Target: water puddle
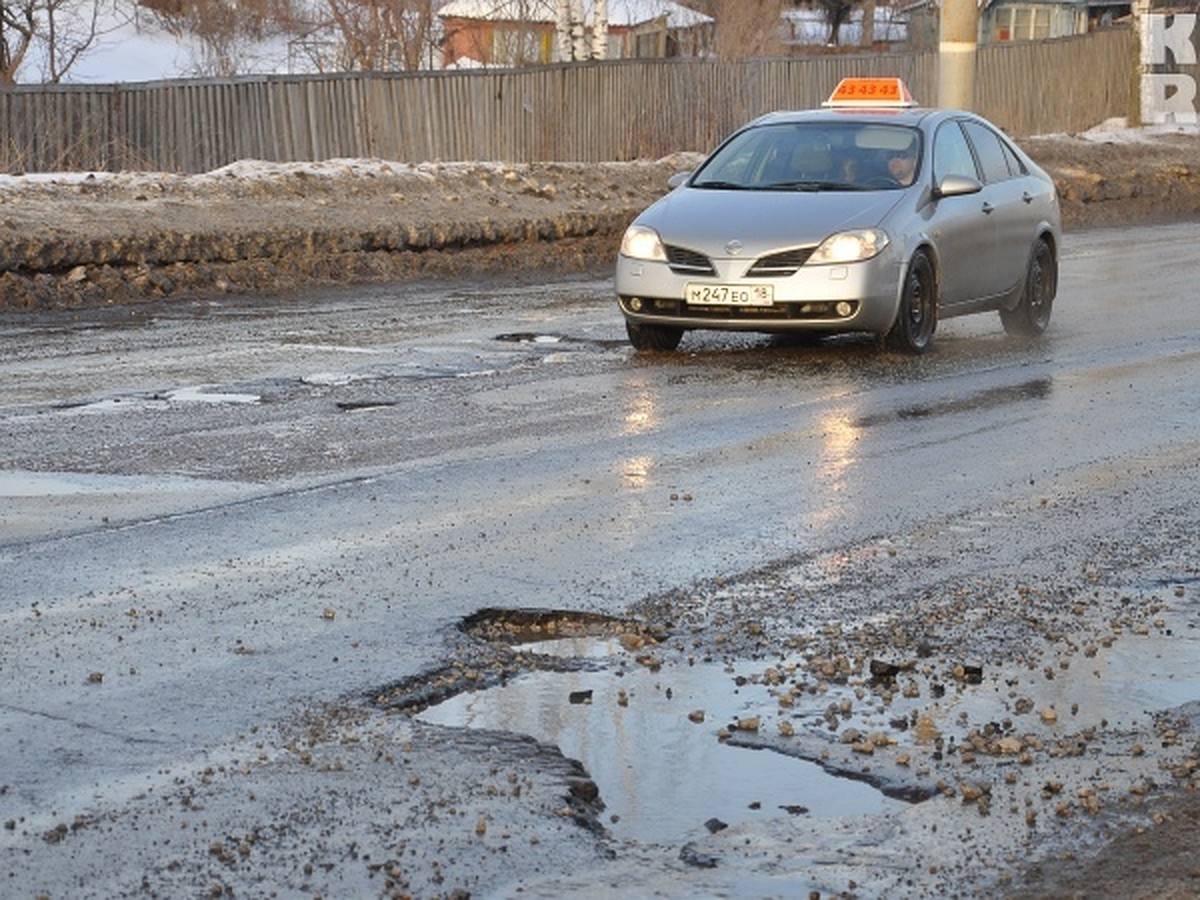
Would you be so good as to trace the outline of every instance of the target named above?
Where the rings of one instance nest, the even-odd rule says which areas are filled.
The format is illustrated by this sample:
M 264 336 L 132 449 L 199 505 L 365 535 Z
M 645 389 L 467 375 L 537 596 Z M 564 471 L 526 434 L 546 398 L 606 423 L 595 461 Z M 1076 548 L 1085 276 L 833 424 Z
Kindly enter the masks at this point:
M 371 376 L 360 373 L 336 371 L 326 371 L 322 372 L 315 372 L 302 376 L 300 380 L 302 384 L 315 387 L 343 387 L 361 381 L 368 380 Z
M 77 403 L 64 403 L 53 407 L 60 412 L 91 413 L 133 412 L 170 409 L 175 405 L 196 404 L 229 405 L 259 404 L 263 398 L 258 394 L 217 390 L 215 385 L 196 385 L 167 391 L 136 395 L 111 397 Z
M 495 335 L 495 341 L 514 343 L 537 344 L 555 344 L 563 342 L 565 338 L 560 335 L 531 332 L 514 332 Z
M 0 498 L 25 498 L 64 497 L 95 494 L 194 492 L 228 489 L 228 485 L 180 476 L 157 476 L 153 477 L 67 472 L 38 472 L 26 470 L 0 470 Z
M 164 398 L 170 402 L 179 403 L 245 404 L 254 404 L 260 402 L 261 396 L 254 394 L 214 390 L 214 385 L 201 385 L 193 387 L 187 387 L 168 392 Z
M 580 762 L 598 787 L 602 821 L 616 836 L 647 842 L 676 842 L 702 833 L 716 822 L 733 825 L 786 816 L 882 815 L 937 792 L 937 779 L 958 774 L 957 749 L 1006 737 L 1009 748 L 984 752 L 996 766 L 1015 765 L 1012 747 L 1053 746 L 1056 740 L 1102 741 L 1107 734 L 1145 733 L 1150 720 L 1200 699 L 1200 614 L 1176 587 L 1151 591 L 1157 610 L 1147 623 L 1117 629 L 1104 640 L 1038 666 L 913 661 L 890 668 L 873 659 L 835 677 L 821 677 L 804 655 L 771 661 L 665 663 L 655 647 L 667 635 L 648 633 L 636 623 L 553 611 L 485 611 L 463 623 L 465 632 L 512 655 L 513 667 L 504 675 L 431 695 L 415 717 L 442 726 L 506 731 L 532 736 Z
M 905 420 L 929 418 L 959 413 L 997 408 L 1030 400 L 1043 400 L 1048 398 L 1052 391 L 1052 380 L 1048 378 L 1039 378 L 1015 385 L 1009 385 L 986 389 L 962 398 L 954 398 L 927 405 L 912 406 L 884 413 L 863 416 L 854 424 L 860 428 L 868 428 Z
M 576 634 L 561 634 L 564 624 L 537 625 L 538 636 L 511 626 L 503 632 L 515 651 L 586 663 L 573 671 L 531 671 L 488 688 L 456 694 L 418 713 L 419 721 L 446 726 L 498 730 L 524 734 L 558 747 L 565 756 L 579 760 L 598 787 L 603 806 L 602 821 L 615 835 L 645 842 L 675 842 L 721 824 L 732 825 L 784 815 L 817 816 L 876 814 L 905 805 L 868 785 L 828 773 L 816 763 L 767 750 L 733 746 L 722 739 L 729 729 L 746 728 L 765 700 L 761 690 L 743 690 L 756 671 L 749 663 L 743 670 L 715 662 L 660 667 L 633 646 L 629 632 L 601 634 L 598 620 L 581 626 Z

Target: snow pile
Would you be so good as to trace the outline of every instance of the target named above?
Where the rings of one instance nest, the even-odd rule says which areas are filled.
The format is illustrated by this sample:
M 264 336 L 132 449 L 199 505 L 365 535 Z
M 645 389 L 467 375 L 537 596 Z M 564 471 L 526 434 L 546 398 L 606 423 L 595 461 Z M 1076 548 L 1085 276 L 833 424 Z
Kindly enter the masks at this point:
M 1161 135 L 1178 134 L 1195 134 L 1200 133 L 1195 125 L 1171 125 L 1129 126 L 1125 117 L 1113 117 L 1087 130 L 1074 134 L 1059 132 L 1036 136 L 1043 139 L 1082 140 L 1093 143 L 1116 143 L 1127 144 L 1154 143 Z

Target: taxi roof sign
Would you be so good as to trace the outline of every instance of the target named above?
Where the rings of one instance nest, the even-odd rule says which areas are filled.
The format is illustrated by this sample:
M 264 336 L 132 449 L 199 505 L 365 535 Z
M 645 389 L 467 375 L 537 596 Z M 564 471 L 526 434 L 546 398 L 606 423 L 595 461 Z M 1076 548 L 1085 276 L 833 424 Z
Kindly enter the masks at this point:
M 828 99 L 821 105 L 825 107 L 914 107 L 918 105 L 903 81 L 900 77 L 848 77 L 842 79 Z

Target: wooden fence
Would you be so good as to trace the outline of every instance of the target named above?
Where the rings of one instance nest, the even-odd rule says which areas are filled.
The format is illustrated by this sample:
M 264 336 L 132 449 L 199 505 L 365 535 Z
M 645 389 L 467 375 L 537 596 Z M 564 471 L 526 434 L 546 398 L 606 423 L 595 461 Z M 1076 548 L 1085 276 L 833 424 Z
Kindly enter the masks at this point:
M 0 171 L 127 170 L 206 172 L 240 159 L 291 161 L 369 157 L 408 162 L 467 160 L 540 161 L 602 161 L 655 158 L 680 150 L 705 150 L 747 119 L 772 109 L 816 107 L 844 75 L 896 74 L 904 78 L 919 101 L 936 102 L 936 53 L 924 52 L 820 56 L 726 62 L 703 60 L 635 60 L 463 72 L 341 74 L 313 76 L 265 76 L 110 85 L 21 86 L 0 90 Z M 1131 30 L 1115 30 L 1050 41 L 983 46 L 977 54 L 977 110 L 1014 135 L 1080 130 L 1129 111 L 1136 49 Z

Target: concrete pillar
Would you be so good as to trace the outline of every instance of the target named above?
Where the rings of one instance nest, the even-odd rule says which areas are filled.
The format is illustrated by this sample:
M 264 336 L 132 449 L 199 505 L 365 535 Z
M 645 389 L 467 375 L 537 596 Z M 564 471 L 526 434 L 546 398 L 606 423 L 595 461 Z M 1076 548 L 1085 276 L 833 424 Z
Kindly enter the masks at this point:
M 1133 82 L 1129 109 L 1127 113 L 1127 124 L 1131 127 L 1139 127 L 1146 124 L 1143 108 L 1143 77 L 1153 71 L 1151 66 L 1147 64 L 1146 58 L 1149 54 L 1149 49 L 1146 45 L 1147 16 L 1150 10 L 1150 0 L 1133 0 L 1131 7 L 1134 23 L 1134 32 L 1137 42 L 1137 47 L 1132 74 Z
M 938 66 L 938 92 L 937 103 L 938 107 L 971 110 L 975 107 L 975 61 L 978 36 L 978 8 L 976 0 L 942 0 L 939 19 L 940 32 Z

